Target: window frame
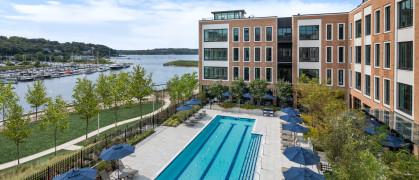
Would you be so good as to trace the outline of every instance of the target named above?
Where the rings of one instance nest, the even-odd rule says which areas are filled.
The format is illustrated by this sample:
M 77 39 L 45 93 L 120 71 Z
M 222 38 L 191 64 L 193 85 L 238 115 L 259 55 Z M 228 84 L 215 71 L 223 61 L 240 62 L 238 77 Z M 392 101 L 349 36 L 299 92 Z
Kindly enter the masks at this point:
M 253 72 L 254 75 L 253 80 L 257 79 L 256 78 L 256 69 L 259 69 L 259 79 L 261 79 L 262 73 L 262 68 L 260 67 L 254 67 L 254 72 L 253 70 L 254 74 Z
M 414 21 L 415 11 L 413 7 L 412 13 L 412 18 L 411 16 L 412 23 L 411 21 L 409 25 L 407 21 L 406 24 L 407 25 L 402 26 L 401 23 L 402 22 L 401 19 L 401 4 L 405 2 L 409 1 L 413 4 L 410 6 L 416 6 L 413 2 L 412 0 L 404 0 L 397 2 L 397 14 L 398 29 L 409 28 L 409 27 L 413 27 L 415 22 Z
M 350 22 L 349 33 L 349 39 L 352 40 L 353 36 L 353 24 L 354 23 Z
M 383 77 L 383 105 L 386 107 L 390 108 L 391 100 L 391 80 L 388 78 Z M 387 91 L 385 85 L 387 80 L 388 82 L 389 89 L 388 95 L 389 93 L 388 102 L 387 104 L 386 102 L 386 95 Z
M 319 55 L 320 57 L 320 51 L 319 53 L 320 48 L 318 47 L 299 47 L 299 56 L 298 61 L 301 62 L 319 62 L 320 58 Z M 310 52 L 311 52 L 311 48 L 315 48 L 317 51 L 316 57 L 313 58 L 316 58 L 317 56 L 317 60 L 316 61 L 312 61 L 308 60 L 309 61 L 305 60 L 301 60 L 301 53 L 303 48 L 309 48 L 309 55 L 310 57 L 309 57 L 311 60 Z
M 377 92 L 377 84 L 375 83 L 378 83 L 378 88 L 382 87 L 381 86 L 381 80 L 380 76 L 374 76 L 374 102 L 375 102 L 380 104 L 381 98 L 380 100 L 381 94 L 380 95 L 380 90 L 379 88 Z M 378 93 L 378 97 L 377 95 Z
M 251 36 L 251 28 L 249 27 L 243 27 L 243 42 L 250 42 Z M 248 29 L 249 33 L 248 34 L 249 38 L 248 36 L 248 41 L 245 40 L 246 36 L 245 35 L 245 29 Z
M 414 102 L 413 93 L 414 92 L 413 87 L 412 85 L 402 83 L 398 82 L 397 83 L 397 94 L 396 92 L 397 96 L 396 109 L 406 114 L 411 115 L 412 115 L 413 111 L 412 113 L 414 107 L 413 106 Z M 403 85 L 410 86 L 410 91 L 411 89 L 410 96 L 410 102 L 411 106 L 410 109 L 411 109 L 410 111 L 406 109 L 400 107 L 400 85 Z
M 361 93 L 362 87 L 362 73 L 360 72 L 354 71 L 355 75 L 355 81 L 354 90 L 360 93 Z M 359 78 L 359 83 L 358 82 L 358 76 Z M 359 89 L 358 87 L 358 83 L 359 85 Z
M 265 62 L 269 62 L 273 62 L 273 47 L 271 46 L 266 46 L 265 49 Z M 267 49 L 271 49 L 270 54 L 271 60 L 269 61 L 267 59 L 268 55 L 267 51 L 268 53 Z
M 362 46 L 355 46 L 355 61 L 353 61 L 357 64 L 362 64 L 362 55 L 363 57 L 362 50 Z
M 265 26 L 265 42 L 273 42 L 274 37 L 273 33 L 274 34 L 273 26 Z M 267 29 L 270 28 L 271 30 L 271 40 L 268 40 L 268 36 Z
M 326 58 L 325 59 L 327 64 L 332 64 L 333 62 L 333 46 L 326 46 L 326 54 L 325 52 Z M 331 48 L 330 53 L 331 60 L 332 61 L 328 62 L 328 52 L 329 52 L 328 48 Z
M 326 25 L 326 41 L 333 41 L 333 23 L 329 23 L 327 24 Z M 331 37 L 332 38 L 328 39 L 327 35 L 328 36 L 327 32 L 328 34 L 328 26 L 332 27 L 331 28 Z
M 371 19 L 371 14 L 368 14 L 364 16 L 364 26 L 365 36 L 371 35 L 371 30 L 372 32 L 371 27 L 372 22 Z M 370 29 L 369 30 L 369 31 L 366 30 Z M 369 19 L 369 23 L 368 21 Z
M 383 65 L 383 69 L 388 70 L 392 69 L 391 68 L 391 41 L 387 41 L 383 43 L 384 45 L 383 59 L 384 61 Z M 388 58 L 389 58 L 388 60 L 389 64 L 388 68 L 386 65 L 387 59 Z M 388 46 L 389 53 L 387 56 L 387 43 L 389 47 Z
M 325 77 L 326 81 L 326 86 L 333 86 L 333 68 L 326 68 L 326 73 Z M 331 74 L 331 78 L 329 79 L 331 79 L 330 84 L 327 83 L 328 77 L 327 78 L 328 74 L 327 74 L 330 69 Z
M 362 36 L 362 31 L 363 33 L 362 28 L 363 30 L 362 24 L 362 20 L 360 19 L 356 21 L 355 22 L 355 38 L 361 38 Z M 358 25 L 359 22 L 359 27 Z
M 348 81 L 350 82 L 348 82 L 350 90 L 352 87 L 352 83 L 353 83 L 352 79 L 353 73 L 352 75 L 352 71 L 353 70 L 349 69 L 348 74 Z
M 377 35 L 381 33 L 381 11 L 379 7 L 378 9 L 374 10 L 374 35 Z M 378 11 L 378 15 L 377 17 L 377 13 Z M 377 23 L 378 21 L 378 25 L 377 27 Z M 378 33 L 377 31 L 378 29 Z
M 345 87 L 345 69 L 343 69 L 339 68 L 338 70 L 337 77 L 338 81 L 337 79 L 337 85 L 340 87 Z M 339 76 L 340 78 L 340 73 L 338 72 L 342 72 L 342 77 L 343 75 L 342 80 L 342 84 L 340 84 L 340 80 Z
M 250 51 L 250 47 L 243 47 L 243 62 L 251 62 L 251 59 L 250 56 L 251 58 L 250 53 L 251 55 Z M 249 55 L 248 57 L 250 58 L 246 61 L 246 59 L 245 61 L 246 55 L 245 54 L 246 50 L 247 48 L 249 53 Z
M 259 46 L 255 46 L 254 49 L 254 54 L 253 52 L 254 56 L 253 62 L 258 62 L 256 63 L 262 62 L 262 48 Z M 259 49 L 259 61 L 256 61 L 256 56 L 257 58 L 256 53 L 256 49 Z
M 337 51 L 337 63 L 342 64 L 346 63 L 345 62 L 345 46 L 338 46 Z M 340 60 L 340 54 L 341 56 L 340 52 L 340 48 L 343 48 L 342 52 L 343 54 L 342 59 L 343 57 L 343 61 L 341 63 Z
M 261 26 L 255 26 L 254 29 L 254 42 L 263 42 L 262 41 L 262 30 Z M 257 37 L 256 34 L 256 29 L 259 28 L 259 40 L 257 41 L 256 38 Z
M 299 36 L 299 40 L 319 40 L 320 34 L 320 26 L 318 25 L 305 25 L 303 26 L 299 26 L 298 28 Z M 301 27 L 312 27 L 313 29 L 313 33 L 314 31 L 314 27 L 317 27 L 317 36 L 314 36 L 318 38 L 314 39 L 311 38 L 309 39 L 302 38 L 301 35 Z M 312 33 L 311 37 L 313 35 Z
M 232 42 L 240 42 L 240 28 L 238 27 L 234 27 L 232 28 L 233 32 Z M 236 41 L 234 40 L 235 32 L 234 33 L 235 29 L 239 30 L 238 31 L 238 35 L 237 33 L 238 40 Z
M 337 24 L 337 28 L 338 32 L 337 30 L 337 37 L 338 35 L 337 40 L 340 41 L 344 41 L 345 39 L 345 23 L 339 23 Z M 342 30 L 343 36 L 342 34 L 342 39 L 340 39 L 340 27 L 338 26 L 343 25 Z
M 203 38 L 204 42 L 228 42 L 229 33 L 229 29 L 227 28 L 223 29 L 225 28 L 220 28 L 222 29 L 204 29 L 203 32 L 204 30 L 203 34 L 204 34 Z M 205 35 L 206 33 L 204 32 L 209 31 L 211 30 L 218 30 L 225 31 L 223 30 L 227 31 L 226 34 L 226 36 L 225 41 L 215 41 L 213 37 L 213 40 L 206 40 Z M 224 33 L 225 32 L 221 33 L 224 34 Z M 208 39 L 210 38 L 209 36 Z
M 240 47 L 232 47 L 233 52 L 232 55 L 232 62 L 240 62 Z M 234 59 L 235 55 L 234 50 L 237 49 L 238 50 L 238 54 L 237 61 L 235 61 L 235 57 Z
M 237 77 L 234 77 L 235 68 L 237 68 L 238 72 L 238 74 L 237 78 L 240 78 L 240 66 L 232 66 L 232 80 L 233 80 Z
M 204 48 L 204 56 L 203 60 L 206 61 L 228 61 L 228 48 Z M 215 53 L 216 55 L 219 50 L 225 50 L 225 56 L 226 54 L 225 59 L 215 59 L 214 56 L 213 56 Z M 206 59 L 206 50 L 210 50 L 212 51 L 212 55 L 213 57 L 210 59 Z
M 348 55 L 349 57 L 348 58 L 349 64 L 352 64 L 353 58 L 353 46 L 349 46 L 348 52 L 349 50 Z
M 381 66 L 381 44 L 379 41 L 378 43 L 374 43 L 374 68 L 380 68 Z M 377 51 L 377 45 L 379 46 L 378 49 L 378 54 Z M 377 59 L 378 61 L 378 66 L 377 63 Z
M 243 66 L 243 78 L 244 82 L 250 82 L 251 81 L 251 77 L 250 79 L 251 75 L 250 68 L 249 66 Z M 246 68 L 248 68 L 248 80 L 245 79 L 246 75 L 246 72 L 245 74 L 246 70 L 245 72 Z
M 274 79 L 273 81 L 273 68 L 271 67 L 265 67 L 265 78 L 268 83 L 273 83 Z M 271 79 L 270 82 L 267 77 L 268 73 L 267 74 L 268 70 L 266 69 L 270 69 L 270 73 Z
M 364 89 L 363 93 L 364 91 L 363 95 L 368 98 L 371 99 L 371 75 L 367 74 L 364 74 Z M 368 83 L 369 81 L 368 85 L 369 84 L 367 87 L 367 81 Z M 369 78 L 366 77 L 369 76 Z M 366 93 L 368 92 L 369 94 Z
M 226 74 L 225 72 L 226 76 L 226 79 L 220 79 L 223 81 L 229 81 L 228 67 L 214 66 L 203 66 L 204 71 L 203 72 L 203 80 L 212 81 L 218 81 L 219 79 L 220 78 L 216 79 L 208 79 L 205 75 L 205 67 L 212 68 L 225 68 L 226 70 Z
M 391 4 L 392 3 L 388 4 L 383 7 L 384 9 L 384 29 L 383 27 L 384 33 L 388 33 L 391 32 L 391 10 L 392 12 L 391 8 Z M 387 14 L 387 9 L 387 7 L 389 11 Z M 386 15 L 389 14 L 389 18 L 387 18 L 388 16 Z M 387 31 L 387 27 L 389 27 L 388 29 Z M 388 24 L 389 26 L 386 25 Z
M 402 70 L 413 71 L 414 63 L 414 59 L 413 54 L 414 56 L 414 50 L 413 45 L 414 47 L 413 41 L 405 41 L 401 42 L 398 42 L 397 53 L 398 53 L 397 56 L 397 69 Z M 406 53 L 400 53 L 400 47 L 401 43 L 406 43 L 410 44 L 411 50 L 411 67 L 405 67 L 400 67 L 400 58 L 401 60 L 400 55 L 403 54 L 408 54 Z M 406 66 L 407 66 L 407 59 L 406 61 Z
M 364 45 L 364 65 L 372 66 L 371 65 L 371 45 L 370 44 L 366 45 Z M 367 49 L 367 46 L 370 48 L 368 48 L 369 50 L 369 58 L 367 58 L 367 51 L 368 53 Z M 366 60 L 368 59 L 369 61 Z

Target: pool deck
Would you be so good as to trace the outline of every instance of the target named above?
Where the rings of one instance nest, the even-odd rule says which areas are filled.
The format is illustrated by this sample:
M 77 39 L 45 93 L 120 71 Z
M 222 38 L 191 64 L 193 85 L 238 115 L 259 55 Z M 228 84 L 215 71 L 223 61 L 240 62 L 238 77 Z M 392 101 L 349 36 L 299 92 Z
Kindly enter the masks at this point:
M 200 121 L 194 127 L 189 127 L 182 124 L 175 128 L 171 127 L 161 126 L 157 128 L 155 133 L 143 141 L 136 145 L 136 149 L 134 153 L 129 156 L 122 159 L 123 163 L 134 169 L 139 170 L 139 173 L 133 178 L 137 180 L 150 179 L 155 178 L 201 131 L 215 116 L 220 115 L 256 119 L 256 123 L 252 132 L 265 135 L 262 140 L 258 161 L 255 174 L 255 179 L 271 180 L 272 179 L 283 179 L 282 168 L 300 167 L 300 165 L 290 161 L 282 154 L 281 147 L 281 122 L 286 122 L 276 117 L 264 117 L 261 115 L 247 114 L 245 109 L 237 112 L 227 112 L 205 108 L 208 115 Z M 299 146 L 309 148 L 309 144 L 301 142 Z M 306 166 L 316 172 L 318 172 L 316 166 Z M 281 116 L 286 114 L 279 111 Z

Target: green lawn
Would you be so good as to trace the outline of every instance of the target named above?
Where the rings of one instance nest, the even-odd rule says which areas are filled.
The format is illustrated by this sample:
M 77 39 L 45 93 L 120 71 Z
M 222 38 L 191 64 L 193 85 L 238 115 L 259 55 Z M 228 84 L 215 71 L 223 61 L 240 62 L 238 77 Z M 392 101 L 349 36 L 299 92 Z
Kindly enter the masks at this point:
M 172 61 L 164 64 L 171 66 L 187 67 L 198 67 L 198 61 L 190 60 L 175 60 L 177 61 Z
M 54 148 L 54 143 L 53 132 L 49 131 L 43 132 L 38 127 L 38 123 L 31 124 L 33 131 L 30 137 L 26 139 L 26 143 L 21 145 L 20 149 L 21 153 L 21 157 L 23 157 L 37 153 L 50 148 Z M 85 135 L 86 121 L 80 119 L 78 115 L 72 115 L 69 117 L 70 127 L 65 132 L 58 134 L 57 139 L 57 144 L 59 145 L 79 137 Z M 13 141 L 9 140 L 3 136 L 0 136 L 0 142 L 1 146 L 0 151 L 0 164 L 11 161 L 17 159 L 17 152 L 15 143 Z M 140 116 L 140 109 L 138 105 L 136 106 L 119 110 L 118 115 L 118 121 L 124 120 Z M 100 127 L 106 126 L 115 122 L 113 110 L 106 110 L 100 114 Z M 97 115 L 89 121 L 89 132 L 97 130 Z M 152 103 L 143 103 L 143 114 L 147 114 L 153 112 L 153 107 Z M 155 109 L 161 108 L 162 104 L 160 103 L 155 103 Z

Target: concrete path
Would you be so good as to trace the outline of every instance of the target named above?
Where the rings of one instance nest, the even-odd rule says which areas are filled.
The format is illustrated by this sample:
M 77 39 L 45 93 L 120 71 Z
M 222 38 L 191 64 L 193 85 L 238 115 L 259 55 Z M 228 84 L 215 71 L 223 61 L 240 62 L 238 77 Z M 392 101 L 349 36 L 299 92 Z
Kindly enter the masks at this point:
M 22 163 L 30 161 L 49 154 L 55 152 L 55 148 L 52 148 L 47 150 L 25 157 L 20 159 L 20 163 Z M 64 149 L 67 149 L 76 144 L 86 139 L 85 135 L 82 136 L 66 143 L 57 146 L 57 151 Z M 158 113 L 159 112 L 163 109 L 167 108 L 170 104 L 170 100 L 167 98 L 164 99 L 165 104 L 160 108 L 151 113 L 147 114 L 148 115 L 143 115 L 143 118 L 146 118 Z M 6 169 L 14 166 L 18 165 L 17 159 L 13 161 L 2 164 L 0 164 L 0 170 Z M 123 121 L 117 123 L 118 126 L 139 120 L 140 120 L 140 117 L 135 117 L 137 118 L 134 118 Z M 103 127 L 99 129 L 99 133 L 110 129 L 115 127 L 115 124 L 110 124 L 110 125 Z M 88 137 L 92 137 L 98 134 L 97 130 L 94 131 L 88 134 Z

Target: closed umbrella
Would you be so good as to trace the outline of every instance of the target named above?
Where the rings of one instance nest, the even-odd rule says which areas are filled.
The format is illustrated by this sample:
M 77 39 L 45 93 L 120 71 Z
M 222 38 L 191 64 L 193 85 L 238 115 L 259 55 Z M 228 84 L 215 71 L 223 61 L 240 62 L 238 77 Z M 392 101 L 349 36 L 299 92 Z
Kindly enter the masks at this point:
M 283 153 L 289 160 L 302 165 L 314 165 L 320 162 L 320 158 L 318 155 L 311 151 L 307 149 L 300 147 L 287 147 L 284 151 Z
M 270 99 L 271 100 L 275 99 L 275 97 L 269 94 L 267 94 L 262 98 L 266 99 Z
M 280 119 L 291 123 L 300 123 L 304 121 L 299 117 L 293 114 L 288 115 L 280 116 Z
M 398 137 L 388 134 L 387 135 L 385 140 L 383 140 L 384 145 L 391 147 L 399 148 L 402 147 L 407 146 L 403 144 L 405 144 L 404 140 Z
M 243 95 L 243 97 L 251 99 L 252 98 L 254 98 L 254 96 L 253 96 L 249 93 L 247 93 Z
M 282 127 L 282 129 L 298 133 L 304 133 L 309 131 L 308 129 L 296 123 L 291 123 L 289 124 L 284 124 Z
M 292 114 L 297 115 L 301 114 L 299 111 L 290 107 L 286 108 L 284 108 L 279 111 L 289 114 Z
M 85 168 L 79 169 L 73 169 L 57 177 L 53 178 L 53 180 L 94 180 L 98 172 L 98 171 L 89 167 Z
M 198 100 L 194 99 L 192 99 L 186 102 L 188 103 L 185 104 L 190 105 L 195 105 L 202 104 L 202 102 Z
M 193 107 L 188 105 L 183 105 L 177 108 L 176 109 L 176 110 L 181 111 L 189 110 L 193 109 Z
M 307 168 L 305 168 L 291 167 L 291 168 L 284 172 L 283 173 L 285 180 L 325 180 L 325 179 L 322 175 L 318 174 L 311 170 Z
M 228 97 L 232 96 L 230 92 L 226 91 L 228 92 L 223 93 L 222 95 L 226 97 Z

